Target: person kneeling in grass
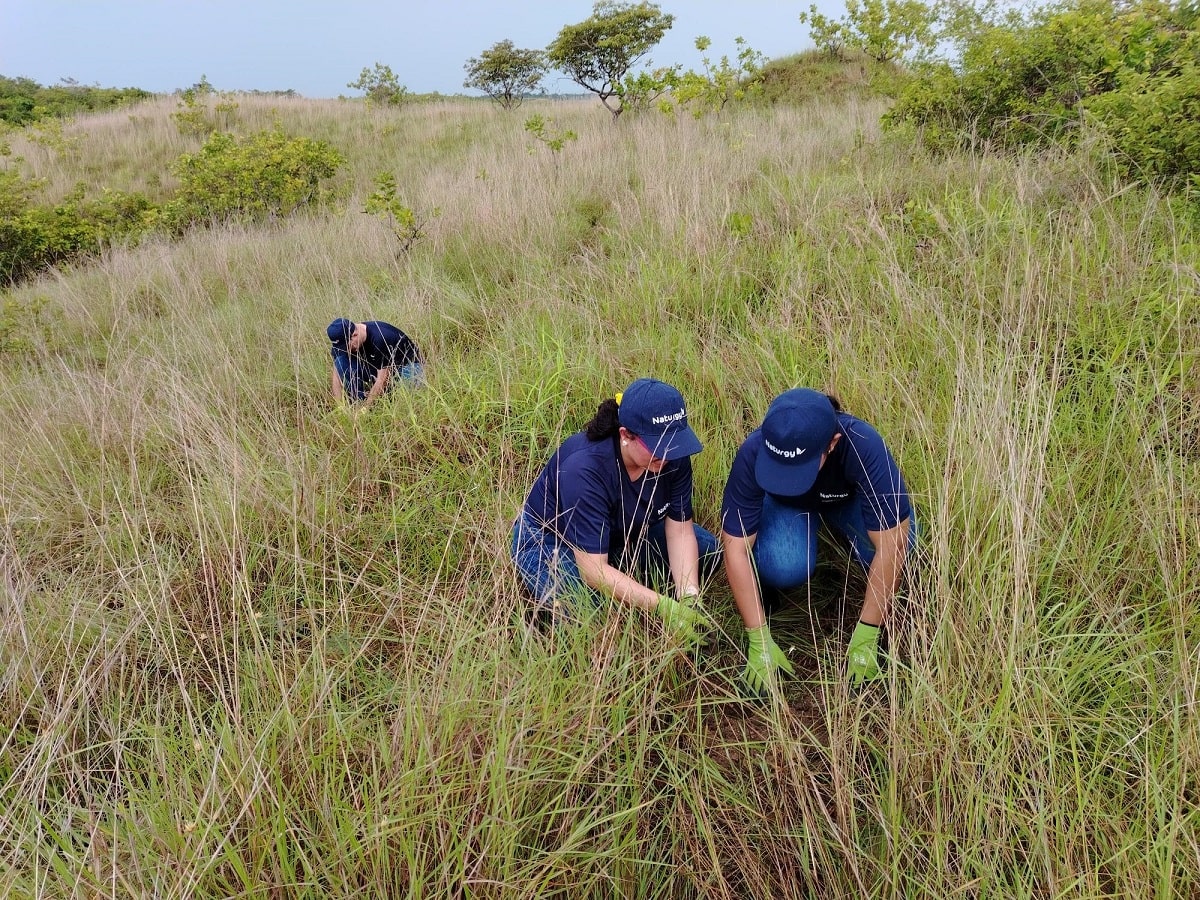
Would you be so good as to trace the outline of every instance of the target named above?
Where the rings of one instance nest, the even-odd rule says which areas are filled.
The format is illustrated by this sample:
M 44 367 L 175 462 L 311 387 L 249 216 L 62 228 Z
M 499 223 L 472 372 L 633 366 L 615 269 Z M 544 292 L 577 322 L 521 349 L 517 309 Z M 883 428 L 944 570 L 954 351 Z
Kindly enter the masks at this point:
M 338 317 L 327 327 L 327 335 L 331 344 L 331 389 L 335 402 L 345 397 L 350 404 L 361 402 L 364 408 L 390 389 L 396 377 L 413 385 L 419 383 L 422 376 L 422 359 L 416 344 L 407 334 L 389 323 L 378 321 L 356 322 Z
M 878 642 L 916 533 L 908 491 L 900 471 L 879 433 L 864 421 L 842 411 L 836 399 L 815 390 L 796 387 L 773 399 L 760 428 L 750 434 L 738 450 L 725 488 L 722 506 L 722 536 L 728 580 L 748 637 L 747 663 L 741 678 L 753 693 L 768 693 L 780 672 L 795 674 L 787 658 L 771 638 L 763 600 L 770 606 L 780 593 L 808 582 L 816 567 L 818 521 L 823 521 L 849 540 L 852 555 L 867 571 L 867 586 L 859 620 L 848 645 L 847 674 L 852 687 L 881 678 Z
M 605 400 L 584 430 L 571 436 L 555 451 L 535 481 L 513 526 L 512 555 L 517 571 L 540 611 L 548 613 L 552 621 L 581 617 L 606 597 L 656 614 L 683 645 L 694 648 L 713 624 L 699 606 L 701 569 L 714 569 L 721 558 L 717 537 L 693 523 L 691 456 L 703 448 L 689 424 L 684 399 L 676 388 L 654 379 L 638 379 L 614 399 Z M 666 582 L 668 576 L 675 586 L 673 598 L 650 584 Z

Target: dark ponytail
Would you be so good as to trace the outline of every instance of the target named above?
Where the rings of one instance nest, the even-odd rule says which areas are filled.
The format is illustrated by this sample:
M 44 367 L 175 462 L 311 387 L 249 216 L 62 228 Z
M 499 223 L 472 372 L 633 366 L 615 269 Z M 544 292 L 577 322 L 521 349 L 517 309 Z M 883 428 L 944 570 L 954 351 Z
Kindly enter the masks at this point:
M 618 415 L 619 408 L 616 399 L 608 398 L 601 403 L 594 417 L 584 428 L 589 441 L 596 442 L 610 437 L 617 432 L 620 426 Z
M 837 397 L 826 392 L 826 395 L 836 412 L 842 412 L 843 408 Z

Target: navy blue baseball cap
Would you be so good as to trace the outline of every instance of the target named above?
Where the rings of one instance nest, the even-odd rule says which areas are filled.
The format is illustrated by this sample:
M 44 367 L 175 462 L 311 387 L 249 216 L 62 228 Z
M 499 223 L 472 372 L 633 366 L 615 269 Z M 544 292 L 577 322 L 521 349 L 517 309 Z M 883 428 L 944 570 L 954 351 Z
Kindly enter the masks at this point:
M 755 478 L 759 486 L 768 493 L 780 496 L 799 496 L 808 492 L 816 480 L 822 458 L 837 430 L 837 417 L 832 403 L 825 393 L 806 388 L 795 388 L 780 394 L 770 404 L 762 425 L 763 448 L 758 454 L 755 466 Z
M 626 429 L 641 438 L 656 458 L 669 461 L 683 458 L 699 452 L 704 447 L 689 424 L 686 405 L 679 391 L 666 383 L 653 379 L 638 379 L 629 385 L 619 397 L 619 423 Z
M 332 344 L 339 347 L 344 347 L 348 345 L 349 338 L 355 327 L 355 323 L 349 319 L 343 318 L 339 318 L 332 321 L 327 329 L 327 335 Z

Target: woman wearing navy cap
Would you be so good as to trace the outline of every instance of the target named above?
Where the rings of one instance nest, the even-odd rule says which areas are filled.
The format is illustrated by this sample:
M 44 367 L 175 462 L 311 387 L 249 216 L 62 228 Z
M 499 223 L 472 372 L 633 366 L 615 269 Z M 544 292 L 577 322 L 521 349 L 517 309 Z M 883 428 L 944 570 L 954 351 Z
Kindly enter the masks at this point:
M 605 400 L 585 430 L 570 437 L 553 454 L 531 488 L 513 528 L 512 556 L 520 577 L 538 605 L 556 619 L 579 611 L 579 603 L 592 604 L 601 595 L 656 613 L 684 644 L 695 646 L 712 623 L 697 607 L 702 566 L 713 567 L 721 553 L 716 537 L 693 523 L 691 456 L 703 448 L 688 422 L 686 404 L 676 388 L 654 379 L 638 379 L 614 400 Z M 672 598 L 646 585 L 655 574 L 670 575 L 676 596 Z M 629 573 L 642 573 L 642 580 Z
M 834 399 L 813 389 L 795 388 L 777 396 L 770 405 L 761 427 L 746 438 L 735 457 L 722 502 L 722 535 L 728 579 L 748 636 L 748 660 L 742 679 L 755 693 L 768 691 L 779 671 L 794 674 L 789 662 L 771 638 L 764 611 L 763 596 L 806 584 L 816 567 L 818 521 L 829 524 L 849 540 L 853 555 L 867 569 L 867 584 L 861 615 L 849 644 L 847 675 L 853 687 L 880 677 L 877 642 L 915 533 L 908 491 L 900 471 L 878 432 L 866 422 L 842 411 Z

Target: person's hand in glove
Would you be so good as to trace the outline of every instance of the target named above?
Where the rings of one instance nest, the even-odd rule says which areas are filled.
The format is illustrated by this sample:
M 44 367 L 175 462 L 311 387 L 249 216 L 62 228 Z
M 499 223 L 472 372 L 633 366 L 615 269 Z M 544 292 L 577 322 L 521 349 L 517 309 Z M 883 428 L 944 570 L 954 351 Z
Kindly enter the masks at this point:
M 702 642 L 706 633 L 714 627 L 712 622 L 703 612 L 684 602 L 662 595 L 653 611 L 663 622 L 667 629 L 673 633 L 679 642 L 689 649 L 696 647 Z M 694 602 L 695 598 L 687 598 Z
M 748 647 L 747 652 L 747 663 L 742 675 L 742 681 L 753 694 L 762 695 L 769 693 L 776 684 L 777 673 L 781 671 L 790 676 L 794 676 L 794 670 L 789 660 L 770 635 L 769 626 L 765 623 L 760 627 L 747 630 Z
M 859 621 L 850 638 L 847 661 L 847 674 L 850 686 L 856 688 L 882 677 L 879 665 L 878 652 L 879 627 Z

